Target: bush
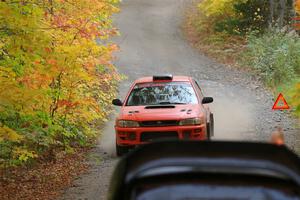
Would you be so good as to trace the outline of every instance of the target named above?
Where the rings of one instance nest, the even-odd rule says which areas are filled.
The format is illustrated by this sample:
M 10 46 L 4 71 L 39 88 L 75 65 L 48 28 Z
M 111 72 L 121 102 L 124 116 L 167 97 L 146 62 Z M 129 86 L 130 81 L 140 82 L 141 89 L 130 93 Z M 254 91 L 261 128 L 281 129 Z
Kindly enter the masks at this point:
M 286 34 L 278 31 L 272 30 L 258 37 L 254 34 L 251 34 L 248 39 L 247 49 L 244 54 L 242 60 L 242 64 L 249 66 L 254 69 L 261 76 L 263 80 L 268 86 L 273 87 L 282 84 L 286 81 L 293 79 L 300 74 L 300 40 L 298 36 L 290 34 Z
M 246 0 L 204 0 L 198 4 L 198 8 L 200 12 L 202 15 L 201 15 L 199 20 L 203 26 L 206 26 L 211 28 L 214 29 L 214 28 L 220 32 L 221 32 L 226 29 L 225 26 L 227 26 L 224 22 L 227 21 L 235 21 L 237 14 L 234 9 L 234 5 L 239 2 L 240 3 L 248 1 Z M 229 26 L 230 26 L 230 22 L 228 22 L 228 26 Z
M 221 32 L 226 32 L 230 34 L 243 34 L 251 30 L 257 30 L 261 28 L 265 28 L 267 24 L 268 8 L 268 1 L 254 0 L 203 0 L 198 6 L 200 10 L 204 15 L 204 23 L 206 22 L 211 24 L 214 31 Z
M 248 0 L 203 0 L 200 4 L 199 2 L 198 7 L 205 16 L 211 18 L 216 18 L 224 16 L 231 17 L 235 15 L 234 8 L 234 4 L 238 2 L 245 2 Z
M 244 35 L 252 31 L 256 31 L 263 32 L 269 26 L 270 20 L 270 6 L 269 1 L 255 0 L 204 0 L 197 6 L 204 15 L 204 19 L 202 19 L 203 22 L 210 24 L 214 31 L 219 32 L 225 32 L 229 34 L 233 34 Z M 293 4 L 292 0 L 288 0 L 286 3 L 287 8 L 284 19 L 285 24 L 290 21 L 290 13 L 289 11 Z M 274 19 L 279 19 L 279 12 L 277 8 L 274 12 Z
M 259 31 L 263 30 L 268 27 L 268 15 L 269 17 L 268 1 L 254 0 L 250 0 L 246 1 L 238 1 L 233 4 L 233 12 L 235 13 L 234 17 L 226 17 L 222 20 L 218 21 L 215 25 L 215 30 L 219 32 L 225 31 L 230 34 L 240 34 L 244 35 L 252 31 Z

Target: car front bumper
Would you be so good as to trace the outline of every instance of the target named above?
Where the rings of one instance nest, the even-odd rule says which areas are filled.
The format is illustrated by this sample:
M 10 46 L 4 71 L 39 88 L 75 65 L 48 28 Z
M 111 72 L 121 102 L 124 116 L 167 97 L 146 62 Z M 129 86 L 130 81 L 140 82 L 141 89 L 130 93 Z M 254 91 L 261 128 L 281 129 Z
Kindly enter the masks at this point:
M 206 129 L 206 125 L 204 124 L 202 125 L 180 126 L 155 127 L 147 127 L 127 128 L 123 128 L 115 126 L 116 135 L 116 139 L 117 145 L 124 146 L 134 146 L 143 144 L 158 140 L 165 139 L 177 139 L 181 140 L 185 139 L 194 140 L 206 140 L 207 138 Z

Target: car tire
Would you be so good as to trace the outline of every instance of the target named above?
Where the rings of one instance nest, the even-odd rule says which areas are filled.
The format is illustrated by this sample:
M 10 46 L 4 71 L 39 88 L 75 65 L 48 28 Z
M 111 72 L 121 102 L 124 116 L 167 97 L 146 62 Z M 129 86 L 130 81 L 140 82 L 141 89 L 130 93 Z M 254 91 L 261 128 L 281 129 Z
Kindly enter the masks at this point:
M 116 155 L 119 157 L 124 155 L 128 152 L 129 148 L 124 146 L 120 146 L 116 144 Z

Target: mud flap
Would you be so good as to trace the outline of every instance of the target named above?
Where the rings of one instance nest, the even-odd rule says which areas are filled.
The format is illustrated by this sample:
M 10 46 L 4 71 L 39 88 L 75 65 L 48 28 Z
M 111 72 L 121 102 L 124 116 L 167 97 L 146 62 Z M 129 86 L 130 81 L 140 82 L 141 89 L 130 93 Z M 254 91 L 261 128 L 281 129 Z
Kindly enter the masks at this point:
M 209 122 L 210 128 L 209 126 L 210 132 L 209 130 L 210 134 L 210 137 L 214 136 L 214 118 L 213 113 L 210 113 L 210 124 Z

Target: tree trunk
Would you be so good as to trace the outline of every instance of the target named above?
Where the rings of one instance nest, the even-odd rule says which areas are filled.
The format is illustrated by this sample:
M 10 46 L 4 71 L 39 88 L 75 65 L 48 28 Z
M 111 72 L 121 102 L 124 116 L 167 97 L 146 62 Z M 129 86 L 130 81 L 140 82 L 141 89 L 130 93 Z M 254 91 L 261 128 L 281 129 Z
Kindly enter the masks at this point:
M 274 16 L 274 6 L 275 8 L 274 4 L 274 0 L 269 0 L 270 13 L 269 20 L 269 27 L 271 28 L 273 24 Z
M 286 10 L 286 4 L 287 4 L 286 0 L 280 0 L 279 5 L 280 5 L 279 16 L 278 22 L 279 24 L 279 28 L 282 28 L 284 25 Z

